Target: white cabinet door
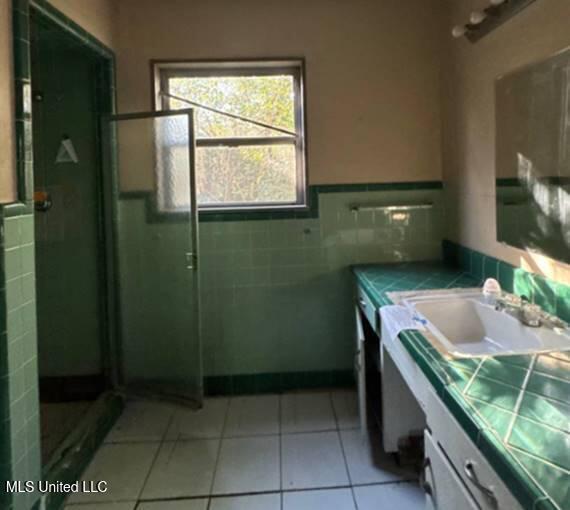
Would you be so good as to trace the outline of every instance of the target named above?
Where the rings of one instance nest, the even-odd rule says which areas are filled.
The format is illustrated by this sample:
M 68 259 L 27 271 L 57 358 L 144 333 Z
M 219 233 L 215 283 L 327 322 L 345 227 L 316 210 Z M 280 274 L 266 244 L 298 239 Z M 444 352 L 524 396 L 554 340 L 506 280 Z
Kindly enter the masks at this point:
M 361 315 L 358 306 L 355 306 L 356 326 L 355 338 L 356 342 L 354 360 L 354 365 L 357 383 L 358 395 L 359 416 L 361 428 L 364 433 L 367 428 L 366 376 L 365 353 L 365 338 Z
M 426 510 L 478 510 L 479 506 L 475 502 L 471 495 L 465 487 L 448 461 L 443 452 L 435 442 L 430 433 L 426 430 L 424 434 L 425 442 L 424 483 L 424 488 L 426 492 Z

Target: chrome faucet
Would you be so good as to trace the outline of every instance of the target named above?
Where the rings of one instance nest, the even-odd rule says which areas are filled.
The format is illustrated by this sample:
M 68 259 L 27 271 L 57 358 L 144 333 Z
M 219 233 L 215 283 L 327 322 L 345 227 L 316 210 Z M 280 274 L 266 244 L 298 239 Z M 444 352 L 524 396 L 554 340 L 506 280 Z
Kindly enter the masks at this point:
M 516 317 L 523 325 L 535 328 L 541 327 L 543 322 L 542 319 L 543 313 L 540 307 L 530 302 L 528 298 L 524 295 L 519 298 L 515 296 L 505 296 L 497 300 L 495 307 L 496 311 L 504 311 Z
M 520 322 L 529 327 L 537 328 L 542 325 L 542 320 L 541 316 L 542 312 L 541 308 L 537 305 L 531 303 L 526 296 L 522 295 L 521 298 L 521 303 L 518 315 Z

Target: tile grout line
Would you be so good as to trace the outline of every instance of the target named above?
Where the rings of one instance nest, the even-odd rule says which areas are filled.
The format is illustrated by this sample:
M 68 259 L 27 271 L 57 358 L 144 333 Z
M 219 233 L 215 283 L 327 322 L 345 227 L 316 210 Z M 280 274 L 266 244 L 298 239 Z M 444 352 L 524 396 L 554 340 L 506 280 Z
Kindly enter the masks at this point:
M 136 498 L 137 504 L 140 500 L 150 477 L 152 471 L 157 461 L 160 452 L 162 448 L 162 442 L 158 442 L 158 447 L 154 455 L 148 471 L 143 482 Z
M 229 415 L 231 403 L 233 397 L 229 397 L 228 400 L 225 412 L 224 417 L 218 449 L 214 466 L 213 474 L 209 492 L 207 506 L 207 510 L 210 510 L 212 502 L 212 495 L 215 481 L 219 465 L 220 460 L 223 441 Z
M 292 489 L 284 491 L 274 490 L 246 492 L 230 493 L 217 495 L 213 495 L 210 499 L 214 500 L 219 499 L 238 498 L 250 496 L 277 495 L 284 493 L 288 493 L 292 494 L 299 493 L 305 493 L 325 491 L 331 491 L 345 489 L 351 489 L 351 485 L 346 484 L 342 485 L 336 485 L 330 486 Z M 202 494 L 194 496 L 183 496 L 141 499 L 137 504 L 166 502 L 189 501 L 194 501 L 208 498 Z M 412 485 L 412 480 L 404 480 L 396 482 L 392 481 L 355 484 L 354 487 L 379 487 L 399 485 Z M 77 506 L 91 506 L 98 503 L 86 503 L 76 503 Z M 135 501 L 127 500 L 119 500 L 114 502 L 128 503 L 132 503 Z
M 462 391 L 463 396 L 464 395 L 468 395 L 467 394 L 471 386 L 474 382 L 479 372 L 482 368 L 483 365 L 486 360 L 484 357 L 479 363 L 476 369 L 465 387 Z
M 509 445 L 510 438 L 521 407 L 526 391 L 526 389 L 530 381 L 535 365 L 537 361 L 537 355 L 533 356 L 530 364 L 529 364 L 525 378 L 521 386 L 519 396 L 518 394 L 517 400 L 513 409 L 513 416 L 511 419 L 506 433 L 504 439 L 505 444 Z
M 333 394 L 334 393 L 330 392 L 329 397 L 334 419 L 336 425 L 338 438 L 340 445 L 345 467 L 346 472 L 350 488 L 351 495 L 355 510 L 359 508 L 358 507 L 354 490 L 353 483 L 344 446 L 342 439 L 341 431 L 338 417 L 334 403 Z
M 174 418 L 174 414 L 177 410 L 173 408 L 173 411 L 163 432 L 160 440 L 158 443 L 158 447 L 156 451 L 152 461 L 150 467 L 142 484 L 136 499 L 136 503 L 135 508 L 137 508 L 145 488 L 150 478 L 152 472 L 156 463 L 163 446 L 166 435 Z M 176 442 L 174 447 L 176 447 Z M 125 408 L 126 411 L 126 405 Z

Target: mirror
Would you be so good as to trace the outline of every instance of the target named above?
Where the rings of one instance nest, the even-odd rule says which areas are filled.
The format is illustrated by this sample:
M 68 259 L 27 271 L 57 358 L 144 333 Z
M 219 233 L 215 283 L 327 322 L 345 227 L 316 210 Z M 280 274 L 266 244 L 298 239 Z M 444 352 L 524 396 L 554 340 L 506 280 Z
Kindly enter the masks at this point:
M 522 249 L 538 252 L 565 263 L 570 263 L 570 48 L 550 58 L 500 77 L 496 81 L 496 171 L 497 231 L 498 241 Z

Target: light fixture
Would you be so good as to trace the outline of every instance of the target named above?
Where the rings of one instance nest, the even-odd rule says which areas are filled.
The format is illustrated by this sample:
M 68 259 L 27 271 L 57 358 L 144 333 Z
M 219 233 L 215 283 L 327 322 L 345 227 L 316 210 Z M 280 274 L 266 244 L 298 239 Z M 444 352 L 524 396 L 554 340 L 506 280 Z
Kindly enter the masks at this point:
M 487 15 L 484 11 L 476 10 L 471 13 L 470 18 L 470 23 L 473 25 L 478 25 L 480 24 L 486 19 Z
M 467 23 L 457 25 L 452 28 L 451 33 L 454 38 L 458 39 L 464 36 L 471 42 L 474 43 L 499 27 L 511 18 L 518 14 L 527 7 L 537 0 L 488 0 L 488 4 L 486 8 L 475 10 L 471 12 Z

